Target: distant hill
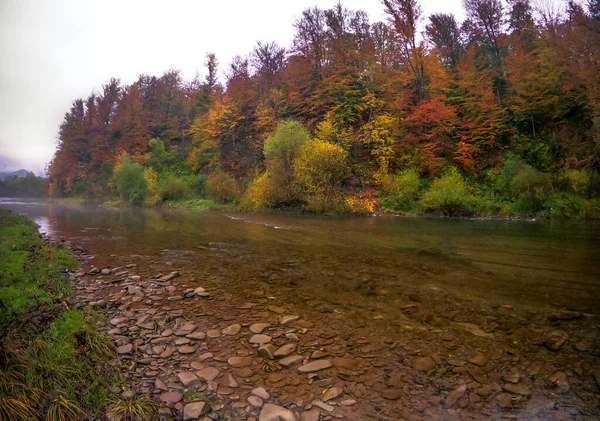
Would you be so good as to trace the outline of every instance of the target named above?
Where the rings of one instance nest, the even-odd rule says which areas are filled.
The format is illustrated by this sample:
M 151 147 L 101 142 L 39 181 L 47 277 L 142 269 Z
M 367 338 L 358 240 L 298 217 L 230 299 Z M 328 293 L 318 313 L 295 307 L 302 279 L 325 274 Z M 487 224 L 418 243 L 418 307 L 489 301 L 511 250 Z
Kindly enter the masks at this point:
M 4 180 L 6 177 L 13 176 L 24 177 L 30 172 L 24 169 L 21 169 L 16 171 L 10 172 L 0 172 L 0 181 Z

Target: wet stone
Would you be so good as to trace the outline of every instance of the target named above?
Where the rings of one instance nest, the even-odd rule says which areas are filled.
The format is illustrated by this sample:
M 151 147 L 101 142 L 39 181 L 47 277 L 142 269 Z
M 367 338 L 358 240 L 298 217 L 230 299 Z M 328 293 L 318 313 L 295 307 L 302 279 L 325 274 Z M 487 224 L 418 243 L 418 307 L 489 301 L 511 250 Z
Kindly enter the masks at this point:
M 194 420 L 198 419 L 203 414 L 206 403 L 202 401 L 200 402 L 195 402 L 185 405 L 183 412 L 184 417 L 184 421 L 190 420 Z
M 257 408 L 261 408 L 263 405 L 263 401 L 260 397 L 256 396 L 249 396 L 247 399 L 248 402 L 252 407 Z
M 298 421 L 298 417 L 291 411 L 283 407 L 276 405 L 267 403 L 263 406 L 261 411 L 259 415 L 259 421 Z
M 187 345 L 185 345 L 178 348 L 178 352 L 182 354 L 191 354 L 195 352 L 195 347 Z
M 270 398 L 270 394 L 263 387 L 259 387 L 254 389 L 251 391 L 251 394 L 259 397 L 264 400 L 268 400 Z
M 226 335 L 231 336 L 239 334 L 241 330 L 241 325 L 239 324 L 234 324 L 230 326 L 229 326 L 224 329 L 223 330 L 223 335 Z
M 279 358 L 281 357 L 285 357 L 291 354 L 295 351 L 297 347 L 296 344 L 287 344 L 282 346 L 275 351 L 274 356 Z
M 299 367 L 298 370 L 301 373 L 311 373 L 320 371 L 332 367 L 332 362 L 329 360 L 317 360 L 310 362 Z
M 419 358 L 415 361 L 414 368 L 419 371 L 426 372 L 427 372 L 433 369 L 437 364 L 435 360 L 431 357 L 427 356 L 429 357 L 423 357 Z
M 230 366 L 236 368 L 249 367 L 252 363 L 252 358 L 250 357 L 232 357 L 227 360 L 227 361 Z
M 488 360 L 487 356 L 483 354 L 479 354 L 469 359 L 470 363 L 475 365 L 481 367 L 485 366 L 487 364 Z
M 206 337 L 206 333 L 201 331 L 196 331 L 196 332 L 189 334 L 185 335 L 185 339 L 186 338 L 194 340 L 204 340 Z
M 526 386 L 522 385 L 509 384 L 505 384 L 503 388 L 504 391 L 514 394 L 525 396 L 530 396 L 531 392 Z
M 325 402 L 336 398 L 342 394 L 344 390 L 340 387 L 335 386 L 328 389 L 322 396 L 322 400 Z
M 267 309 L 272 312 L 276 314 L 283 315 L 281 314 L 285 313 L 285 309 L 282 308 L 277 306 L 269 306 Z
M 270 324 L 266 323 L 255 323 L 250 326 L 250 331 L 255 334 L 261 334 L 266 328 L 270 327 Z
M 215 379 L 218 376 L 220 372 L 217 368 L 213 367 L 207 367 L 205 368 L 200 370 L 195 374 L 199 377 L 207 381 L 211 381 Z
M 279 323 L 282 325 L 287 325 L 299 320 L 299 316 L 293 315 L 284 315 L 286 316 L 282 316 L 279 320 Z
M 183 397 L 182 393 L 175 391 L 171 391 L 173 392 L 167 392 L 163 393 L 160 395 L 160 399 L 162 402 L 169 403 L 175 403 L 180 402 L 183 398 Z
M 269 343 L 258 348 L 258 354 L 263 357 L 266 358 L 271 359 L 275 359 L 275 354 L 276 348 L 274 345 Z
M 133 345 L 131 344 L 124 344 L 126 345 L 119 346 L 117 349 L 117 353 L 121 355 L 126 354 L 130 354 L 132 353 Z
M 177 376 L 179 381 L 186 387 L 198 380 L 198 377 L 192 372 L 179 372 Z
M 211 329 L 207 331 L 207 337 L 210 339 L 215 339 L 220 337 L 221 336 L 221 332 L 219 330 L 215 329 Z
M 299 364 L 304 361 L 304 357 L 300 355 L 294 355 L 287 357 L 280 360 L 278 363 L 284 367 L 288 368 L 293 367 Z
M 402 393 L 402 389 L 390 388 L 383 390 L 382 395 L 385 399 L 392 400 L 396 400 L 402 397 L 403 391 Z
M 268 335 L 262 334 L 254 334 L 250 339 L 250 343 L 255 344 L 260 344 L 260 345 L 268 343 L 272 340 L 272 337 Z

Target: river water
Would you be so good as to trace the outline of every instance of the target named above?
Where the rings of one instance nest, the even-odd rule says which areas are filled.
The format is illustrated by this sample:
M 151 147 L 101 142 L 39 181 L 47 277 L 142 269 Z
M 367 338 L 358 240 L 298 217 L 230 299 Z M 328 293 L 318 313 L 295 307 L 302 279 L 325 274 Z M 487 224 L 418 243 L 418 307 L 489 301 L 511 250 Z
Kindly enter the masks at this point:
M 304 290 L 318 290 L 320 294 L 336 294 L 342 291 L 353 290 L 368 296 L 383 290 L 390 292 L 399 286 L 440 289 L 466 297 L 515 305 L 546 305 L 600 310 L 600 224 L 593 222 L 475 220 L 393 217 L 320 217 L 279 214 L 254 214 L 181 210 L 109 209 L 98 207 L 70 207 L 36 201 L 0 198 L 0 206 L 25 215 L 40 225 L 42 231 L 56 238 L 66 238 L 84 243 L 93 253 L 159 255 L 167 250 L 191 251 L 200 256 L 209 244 L 222 251 L 220 261 L 196 262 L 202 266 L 224 266 L 229 279 L 263 278 L 271 283 L 293 282 Z
M 336 406 L 332 414 L 349 420 L 452 419 L 597 419 L 600 415 L 600 322 L 600 225 L 596 222 L 479 220 L 394 217 L 301 216 L 288 214 L 197 211 L 178 209 L 107 209 L 95 206 L 75 207 L 30 200 L 0 198 L 0 206 L 28 216 L 50 237 L 86 249 L 89 267 L 122 267 L 136 263 L 135 274 L 141 276 L 146 302 L 130 302 L 119 281 L 86 275 L 79 291 L 87 291 L 87 301 L 105 298 L 116 303 L 130 303 L 108 311 L 107 317 L 125 316 L 131 322 L 152 307 L 159 322 L 173 310 L 204 330 L 261 322 L 277 325 L 279 316 L 268 311 L 273 304 L 307 321 L 296 350 L 308 361 L 314 351 L 352 361 L 351 368 L 339 367 L 308 378 L 284 370 L 287 376 L 273 377 L 254 365 L 246 382 L 270 387 L 275 403 L 299 409 L 320 395 L 319 385 L 339 385 L 347 396 L 358 401 L 353 407 Z M 179 270 L 182 276 L 173 281 L 171 295 L 200 286 L 211 292 L 213 301 L 161 301 L 153 296 L 153 275 Z M 243 341 L 218 339 L 196 345 L 215 354 L 215 368 L 229 370 L 225 361 L 232 355 L 255 355 Z M 160 372 L 142 368 L 130 374 L 138 392 L 160 395 L 152 380 Z M 117 338 L 117 344 L 137 340 L 146 360 L 154 358 L 149 342 L 152 333 L 139 337 L 139 329 L 130 329 L 130 336 Z M 157 362 L 166 365 L 165 377 L 177 367 L 189 367 L 190 362 L 182 358 Z M 286 344 L 286 332 L 271 328 L 275 345 Z M 241 405 L 225 419 L 248 419 Z M 222 395 L 223 407 L 231 409 L 232 398 Z

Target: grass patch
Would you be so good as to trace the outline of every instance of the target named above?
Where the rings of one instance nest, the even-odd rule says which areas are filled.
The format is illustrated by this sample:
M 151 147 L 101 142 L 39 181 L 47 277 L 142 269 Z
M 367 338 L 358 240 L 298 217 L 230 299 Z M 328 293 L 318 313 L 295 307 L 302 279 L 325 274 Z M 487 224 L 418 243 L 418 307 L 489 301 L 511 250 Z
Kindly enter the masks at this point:
M 115 348 L 111 339 L 101 332 L 102 316 L 90 309 L 70 310 L 62 303 L 71 293 L 69 280 L 64 272 L 66 268 L 75 268 L 76 262 L 68 248 L 46 244 L 38 235 L 36 225 L 25 218 L 6 211 L 0 212 L 0 420 L 72 420 L 101 419 L 122 383 L 118 370 Z

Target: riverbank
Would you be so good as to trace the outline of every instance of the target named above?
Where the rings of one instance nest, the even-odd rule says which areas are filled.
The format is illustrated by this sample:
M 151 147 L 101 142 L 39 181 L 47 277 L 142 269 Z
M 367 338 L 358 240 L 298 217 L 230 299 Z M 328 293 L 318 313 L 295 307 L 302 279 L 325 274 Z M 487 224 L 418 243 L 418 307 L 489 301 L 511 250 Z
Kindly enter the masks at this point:
M 123 385 L 113 342 L 103 331 L 104 320 L 99 314 L 87 308 L 79 310 L 70 308 L 73 303 L 70 280 L 65 271 L 76 268 L 77 262 L 68 248 L 44 238 L 38 234 L 37 226 L 26 218 L 0 209 L 0 419 L 13 420 L 32 420 L 36 419 L 63 420 L 104 419 L 107 409 L 123 414 L 124 402 L 119 399 L 118 394 Z

